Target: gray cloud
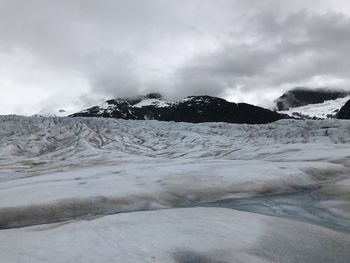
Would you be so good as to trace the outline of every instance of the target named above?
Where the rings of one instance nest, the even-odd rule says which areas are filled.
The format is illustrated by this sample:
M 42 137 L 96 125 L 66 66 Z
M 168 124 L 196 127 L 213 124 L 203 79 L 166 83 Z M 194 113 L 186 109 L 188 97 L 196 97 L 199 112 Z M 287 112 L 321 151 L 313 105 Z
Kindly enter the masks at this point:
M 160 91 L 172 99 L 194 94 L 205 94 L 223 96 L 232 99 L 261 104 L 294 85 L 333 86 L 348 87 L 349 81 L 350 5 L 345 1 L 318 1 L 317 8 L 312 0 L 298 0 L 291 2 L 276 0 L 257 1 L 221 0 L 199 0 L 173 1 L 151 0 L 146 1 L 130 0 L 49 0 L 0 0 L 0 89 L 2 93 L 0 100 L 0 113 L 33 113 L 41 110 L 41 105 L 47 109 L 59 102 L 65 107 L 73 108 L 105 98 L 120 96 L 128 96 L 149 91 Z M 20 99 L 17 94 L 23 95 Z
M 246 43 L 233 39 L 222 44 L 216 51 L 209 54 L 200 55 L 194 58 L 186 65 L 179 69 L 180 87 L 180 92 L 188 91 L 202 92 L 198 88 L 198 84 L 195 80 L 204 81 L 209 79 L 208 84 L 218 88 L 210 91 L 215 95 L 219 95 L 226 91 L 251 92 L 264 92 L 275 89 L 280 91 L 297 86 L 335 86 L 350 89 L 350 51 L 348 47 L 350 40 L 350 17 L 337 13 L 325 13 L 321 14 L 309 12 L 305 10 L 286 15 L 267 12 L 256 15 L 247 20 L 245 26 L 251 37 L 250 43 Z M 209 90 L 205 86 L 204 91 Z
M 134 96 L 139 94 L 140 92 L 141 85 L 138 78 L 136 66 L 135 68 L 133 57 L 126 53 L 115 53 L 109 50 L 102 50 L 97 53 L 91 54 L 85 57 L 83 65 L 86 76 L 90 83 L 91 92 L 96 93 L 100 93 L 106 96 Z

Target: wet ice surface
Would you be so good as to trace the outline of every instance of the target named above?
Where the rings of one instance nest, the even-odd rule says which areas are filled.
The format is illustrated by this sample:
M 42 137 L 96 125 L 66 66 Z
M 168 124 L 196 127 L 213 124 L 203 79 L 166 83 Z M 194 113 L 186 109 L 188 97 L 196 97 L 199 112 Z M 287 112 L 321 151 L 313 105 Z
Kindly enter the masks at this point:
M 349 233 L 350 203 L 350 122 L 333 120 L 321 121 L 303 121 L 285 120 L 266 125 L 241 125 L 218 123 L 194 124 L 148 121 L 131 121 L 107 119 L 31 118 L 12 116 L 0 116 L 0 245 L 3 249 L 0 254 L 0 262 L 112 262 L 188 262 L 348 262 L 350 241 Z
M 334 229 L 339 231 L 350 232 L 350 218 L 339 215 L 328 210 L 327 208 L 318 206 L 318 205 L 322 199 L 318 197 L 313 196 L 311 191 L 308 191 L 300 193 L 280 194 L 258 197 L 235 199 L 228 199 L 202 204 L 203 207 L 219 207 L 228 208 L 255 213 L 278 217 L 293 219 L 318 225 Z

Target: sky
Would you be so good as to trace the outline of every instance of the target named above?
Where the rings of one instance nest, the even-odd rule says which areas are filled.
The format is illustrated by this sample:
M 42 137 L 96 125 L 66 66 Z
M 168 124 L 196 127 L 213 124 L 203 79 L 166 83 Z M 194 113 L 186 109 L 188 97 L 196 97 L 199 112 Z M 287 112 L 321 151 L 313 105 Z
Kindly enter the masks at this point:
M 153 92 L 161 92 L 166 99 L 175 100 L 191 95 L 207 95 L 218 96 L 236 102 L 245 102 L 268 107 L 285 91 L 299 86 L 340 88 L 350 91 L 350 2 L 345 0 L 175 0 L 0 0 L 0 114 L 19 114 L 54 113 L 61 109 L 72 112 L 91 106 L 106 99 L 132 96 Z

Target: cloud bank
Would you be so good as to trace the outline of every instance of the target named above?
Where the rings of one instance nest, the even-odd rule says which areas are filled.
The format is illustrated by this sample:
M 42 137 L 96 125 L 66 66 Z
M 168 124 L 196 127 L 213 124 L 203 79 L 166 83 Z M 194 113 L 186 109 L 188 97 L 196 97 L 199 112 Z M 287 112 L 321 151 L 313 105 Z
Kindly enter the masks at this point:
M 98 0 L 64 0 L 58 1 L 30 0 L 26 1 L 12 0 L 0 0 L 0 89 L 2 93 L 0 100 L 0 113 L 30 114 L 42 111 L 54 111 L 60 108 L 79 109 L 102 99 L 120 96 L 130 96 L 151 91 L 158 91 L 173 100 L 190 95 L 206 94 L 225 97 L 234 101 L 242 101 L 264 105 L 288 89 L 298 86 L 326 86 L 350 89 L 350 48 L 350 5 L 345 1 L 317 1 L 296 1 L 292 3 L 283 1 L 193 0 L 168 1 L 154 0 L 144 1 Z

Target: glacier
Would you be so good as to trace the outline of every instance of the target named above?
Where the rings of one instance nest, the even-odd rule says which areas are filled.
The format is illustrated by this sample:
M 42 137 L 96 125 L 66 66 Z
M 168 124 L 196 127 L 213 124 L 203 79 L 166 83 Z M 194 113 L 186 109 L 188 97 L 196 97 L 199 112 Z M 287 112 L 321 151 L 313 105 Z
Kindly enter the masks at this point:
M 203 123 L 199 124 L 94 118 L 0 116 L 0 262 L 254 262 L 348 262 L 350 252 L 350 120 L 281 120 L 270 124 L 260 125 L 218 123 Z

